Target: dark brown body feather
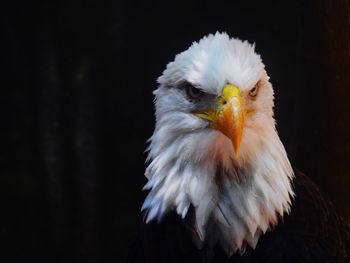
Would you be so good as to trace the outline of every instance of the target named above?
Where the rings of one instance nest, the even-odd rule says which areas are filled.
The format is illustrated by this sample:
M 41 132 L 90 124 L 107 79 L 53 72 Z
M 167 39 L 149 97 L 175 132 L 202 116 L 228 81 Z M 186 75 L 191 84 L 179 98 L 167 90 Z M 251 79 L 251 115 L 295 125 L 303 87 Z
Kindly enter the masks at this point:
M 275 228 L 260 237 L 258 244 L 255 250 L 248 248 L 242 256 L 234 253 L 230 258 L 218 246 L 211 250 L 205 247 L 198 249 L 192 241 L 193 232 L 190 221 L 192 210 L 185 220 L 180 219 L 175 213 L 169 214 L 159 223 L 142 224 L 137 237 L 130 247 L 128 262 L 133 263 L 156 263 L 164 262 L 168 263 L 191 262 L 264 262 L 350 262 L 350 234 L 349 227 L 335 211 L 332 205 L 323 198 L 315 184 L 306 176 L 299 171 L 295 171 L 296 178 L 292 181 L 296 196 L 293 201 L 290 215 L 285 215 Z

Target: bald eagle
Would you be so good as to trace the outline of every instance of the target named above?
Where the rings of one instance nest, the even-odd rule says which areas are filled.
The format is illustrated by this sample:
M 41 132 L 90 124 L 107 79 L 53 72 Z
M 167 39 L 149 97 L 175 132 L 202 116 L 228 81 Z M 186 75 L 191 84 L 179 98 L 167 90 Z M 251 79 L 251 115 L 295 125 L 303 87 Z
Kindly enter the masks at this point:
M 189 49 L 177 55 L 158 79 L 159 87 L 154 91 L 156 124 L 148 149 L 148 166 L 145 173 L 148 181 L 143 190 L 149 191 L 142 207 L 144 218 L 137 237 L 130 250 L 128 262 L 349 262 L 349 227 L 334 211 L 330 203 L 323 198 L 314 184 L 302 173 L 292 168 L 276 130 L 273 111 L 274 103 L 274 92 L 261 58 L 255 51 L 254 46 L 245 41 L 229 37 L 226 33 L 211 34 L 192 44 Z

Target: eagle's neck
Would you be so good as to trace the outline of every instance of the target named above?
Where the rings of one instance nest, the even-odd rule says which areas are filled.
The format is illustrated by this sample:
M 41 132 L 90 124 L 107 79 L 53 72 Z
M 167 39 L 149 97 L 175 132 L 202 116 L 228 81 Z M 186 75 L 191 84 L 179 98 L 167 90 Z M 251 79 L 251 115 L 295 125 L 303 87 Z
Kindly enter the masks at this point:
M 223 161 L 222 166 L 216 158 L 207 158 L 203 156 L 194 162 L 184 157 L 193 154 L 192 149 L 198 145 L 199 141 L 193 143 L 197 145 L 188 145 L 194 138 L 187 140 L 179 137 L 171 144 L 161 146 L 157 145 L 156 136 L 152 139 L 151 146 L 158 149 L 150 152 L 152 161 L 146 171 L 146 175 L 149 180 L 145 187 L 150 190 L 142 209 L 147 211 L 146 222 L 156 219 L 161 220 L 165 213 L 174 209 L 180 216 L 185 217 L 191 204 L 195 210 L 195 222 L 194 227 L 197 234 L 196 240 L 198 245 L 207 242 L 210 246 L 219 243 L 230 254 L 234 252 L 243 252 L 247 243 L 254 249 L 262 232 L 264 233 L 278 222 L 278 218 L 283 216 L 285 212 L 289 213 L 293 191 L 291 185 L 293 173 L 284 148 L 274 128 L 260 144 L 258 153 L 245 160 L 244 165 L 238 165 L 233 159 Z M 215 139 L 210 131 L 201 137 L 216 144 L 216 148 L 221 143 Z M 228 142 L 224 141 L 221 149 Z M 218 157 L 221 153 L 217 153 L 214 157 Z

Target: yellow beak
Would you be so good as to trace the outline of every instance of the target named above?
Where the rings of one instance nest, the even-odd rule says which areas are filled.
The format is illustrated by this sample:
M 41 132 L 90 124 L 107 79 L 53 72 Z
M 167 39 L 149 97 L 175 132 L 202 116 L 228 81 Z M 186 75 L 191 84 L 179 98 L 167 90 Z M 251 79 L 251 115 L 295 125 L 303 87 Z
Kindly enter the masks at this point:
M 228 137 L 231 141 L 233 145 L 234 153 L 234 157 L 237 158 L 238 156 L 242 135 L 244 123 L 244 107 L 241 95 L 239 89 L 235 85 L 228 84 L 223 87 L 221 95 L 217 101 L 217 107 L 215 110 L 211 109 L 201 112 L 196 112 L 195 115 L 206 120 L 210 122 L 210 127 L 211 127 L 221 132 Z

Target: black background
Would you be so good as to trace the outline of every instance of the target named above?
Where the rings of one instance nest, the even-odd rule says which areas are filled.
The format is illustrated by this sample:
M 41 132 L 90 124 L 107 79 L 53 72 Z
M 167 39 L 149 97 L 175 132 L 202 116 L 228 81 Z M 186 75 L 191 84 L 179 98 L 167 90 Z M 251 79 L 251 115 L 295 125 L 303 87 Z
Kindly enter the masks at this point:
M 335 140 L 327 135 L 327 130 L 333 127 L 330 118 L 324 118 L 329 106 L 327 99 L 333 88 L 329 86 L 327 36 L 324 32 L 322 5 L 315 1 L 190 1 L 186 2 L 114 1 L 23 1 L 1 3 L 0 11 L 1 27 L 1 87 L 0 188 L 0 257 L 15 262 L 30 258 L 40 262 L 98 261 L 119 262 L 124 260 L 128 246 L 134 236 L 141 218 L 140 209 L 145 194 L 140 190 L 145 183 L 144 172 L 146 140 L 151 136 L 154 126 L 152 90 L 156 88 L 156 79 L 175 54 L 188 48 L 191 43 L 210 33 L 226 31 L 230 36 L 255 42 L 257 52 L 261 54 L 275 91 L 275 112 L 278 131 L 293 165 L 308 174 L 335 203 L 339 212 L 346 217 L 350 213 L 345 199 L 350 183 L 328 172 L 337 166 L 346 167 L 349 151 L 348 129 L 339 133 L 341 139 Z M 330 146 L 341 150 L 340 158 L 328 160 Z M 342 122 L 349 123 L 350 110 L 347 106 Z M 342 172 L 349 174 L 345 167 Z

